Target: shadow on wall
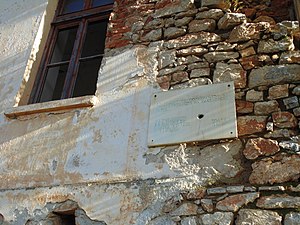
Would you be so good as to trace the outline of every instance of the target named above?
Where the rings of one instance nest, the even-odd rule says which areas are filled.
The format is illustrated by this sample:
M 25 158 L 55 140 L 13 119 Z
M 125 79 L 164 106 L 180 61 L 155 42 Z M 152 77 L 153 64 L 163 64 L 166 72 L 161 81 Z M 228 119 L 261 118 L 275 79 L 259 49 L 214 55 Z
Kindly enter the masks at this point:
M 0 57 L 0 91 L 1 89 L 0 96 L 0 111 L 2 114 L 5 109 L 5 108 L 10 107 L 14 104 L 15 98 L 15 94 L 19 87 L 19 82 L 17 82 L 17 79 L 21 77 L 24 73 L 26 66 L 26 61 L 23 59 L 27 59 L 30 53 L 30 48 L 27 49 L 21 52 L 19 52 L 13 55 Z
M 191 176 L 184 167 L 173 163 L 177 156 L 170 155 L 167 160 L 161 163 L 154 162 L 142 171 L 138 165 L 142 166 L 147 158 L 143 158 L 148 151 L 147 144 L 147 135 L 150 100 L 153 90 L 145 76 L 142 69 L 137 69 L 135 56 L 130 51 L 110 58 L 106 63 L 98 81 L 98 94 L 100 103 L 91 109 L 83 109 L 57 113 L 43 114 L 12 120 L 0 127 L 1 139 L 0 149 L 2 156 L 0 167 L 3 178 L 8 181 L 2 184 L 2 188 L 16 188 L 32 186 L 43 186 L 63 184 L 72 184 L 89 181 L 123 179 L 132 178 L 161 176 L 163 169 L 158 167 L 150 172 L 149 169 L 158 165 L 167 167 L 166 174 L 178 176 Z M 112 69 L 117 57 L 126 61 L 127 67 L 123 70 L 117 70 L 119 75 Z M 197 164 L 202 157 L 194 163 L 197 173 L 203 174 L 203 166 Z M 225 157 L 224 147 L 220 146 L 220 154 Z M 229 151 L 228 156 L 228 162 L 233 160 Z M 234 165 L 240 170 L 240 165 L 234 161 Z M 224 170 L 221 165 L 219 171 Z M 128 54 L 127 59 L 123 54 Z M 209 169 L 214 169 L 208 164 Z M 132 70 L 129 64 L 135 69 Z
M 28 19 L 29 19 L 41 14 L 45 9 L 47 2 L 46 0 L 40 0 L 38 1 L 42 3 L 32 3 L 28 2 L 27 4 L 17 1 L 2 1 L 4 2 L 0 4 L 2 7 L 2 13 L 0 13 L 0 25 L 3 24 L 16 24 Z M 18 14 L 15 13 L 17 12 Z
M 4 108 L 14 106 L 15 94 L 20 88 L 22 78 L 25 72 L 28 59 L 29 59 L 32 48 L 32 44 L 35 38 L 35 29 L 38 28 L 42 14 L 46 7 L 46 3 L 31 3 L 17 2 L 1 1 L 0 6 L 1 10 L 0 15 L 0 25 L 1 29 L 0 34 L 0 85 L 1 91 L 0 112 L 3 112 Z
M 126 83 L 131 76 L 135 77 L 137 73 L 124 70 L 121 74 L 108 82 L 121 85 L 115 90 L 109 90 L 100 96 L 100 104 L 91 109 L 82 109 L 65 112 L 35 115 L 8 121 L 0 127 L 1 138 L 0 150 L 2 154 L 2 159 L 0 166 L 3 176 L 8 182 L 0 188 L 14 188 L 32 186 L 45 186 L 59 184 L 79 183 L 90 179 L 94 180 L 105 172 L 105 168 L 113 168 L 117 177 L 124 176 L 128 163 L 126 150 L 134 141 L 130 134 L 136 131 L 136 127 L 140 125 L 141 136 L 136 137 L 141 144 L 135 144 L 139 146 L 146 146 L 146 130 L 151 89 L 146 87 L 147 81 L 138 79 L 127 87 Z M 116 153 L 120 158 L 115 159 Z M 85 177 L 80 177 L 83 172 Z M 141 150 L 137 146 L 136 151 Z

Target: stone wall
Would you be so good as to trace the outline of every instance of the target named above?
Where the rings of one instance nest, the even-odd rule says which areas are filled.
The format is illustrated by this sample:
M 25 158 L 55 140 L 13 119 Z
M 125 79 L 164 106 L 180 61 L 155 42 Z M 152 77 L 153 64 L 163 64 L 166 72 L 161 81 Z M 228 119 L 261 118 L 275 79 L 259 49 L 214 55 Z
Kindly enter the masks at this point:
M 299 224 L 299 219 L 300 215 L 299 211 L 299 186 L 295 187 L 291 186 L 278 186 L 262 186 L 258 187 L 252 186 L 227 186 L 210 188 L 206 189 L 200 188 L 181 193 L 167 200 L 162 207 L 160 214 L 148 224 L 170 224 L 195 225 L 199 224 L 204 225 L 210 225 L 214 224 L 227 225 L 234 224 L 238 225 L 247 224 L 270 224 L 274 225 L 285 224 Z
M 228 2 L 216 1 L 204 1 L 197 7 L 189 1 L 144 1 L 136 6 L 134 1 L 125 1 L 129 6 L 120 14 L 118 6 L 113 15 L 112 25 L 109 31 L 108 54 L 115 54 L 118 48 L 124 49 L 137 45 L 156 47 L 157 70 L 156 81 L 161 90 L 178 89 L 223 82 L 234 81 L 236 90 L 236 103 L 239 139 L 242 144 L 240 151 L 243 169 L 230 178 L 216 180 L 213 188 L 200 188 L 181 192 L 166 201 L 158 215 L 148 224 L 282 224 L 300 224 L 298 182 L 300 177 L 299 128 L 298 119 L 300 115 L 299 101 L 300 89 L 300 52 L 297 47 L 297 36 L 299 32 L 298 22 L 281 20 L 291 18 L 287 8 L 293 3 L 289 2 L 266 1 L 258 3 L 254 2 L 237 10 L 245 13 L 230 12 Z M 197 147 L 186 145 L 183 150 L 187 155 L 190 148 L 197 148 L 200 153 L 206 149 L 203 145 L 217 144 L 214 142 L 209 143 L 194 143 Z M 125 23 L 122 19 L 125 15 L 129 16 Z M 168 153 L 161 153 L 165 158 Z M 137 11 L 129 11 L 137 7 Z M 239 186 L 226 186 L 234 184 Z M 234 166 L 231 171 L 235 171 Z
M 248 1 L 253 3 L 232 13 L 233 6 L 221 0 L 116 0 L 107 33 L 106 52 L 99 75 L 96 96 L 98 100 L 93 108 L 41 114 L 11 119 L 4 116 L 6 109 L 12 106 L 21 84 L 26 85 L 24 74 L 28 60 L 34 61 L 35 56 L 29 54 L 40 25 L 47 5 L 47 0 L 27 0 L 33 10 L 27 9 L 18 1 L 1 2 L 0 19 L 8 18 L 11 23 L 0 23 L 3 27 L 1 43 L 4 49 L 0 54 L 0 79 L 8 87 L 0 90 L 4 102 L 0 107 L 0 148 L 2 160 L 0 167 L 1 184 L 0 223 L 9 224 L 41 224 L 60 220 L 52 214 L 60 206 L 60 212 L 72 211 L 74 219 L 79 224 L 149 224 L 153 225 L 164 224 L 300 224 L 299 202 L 300 155 L 299 138 L 300 52 L 298 48 L 299 26 L 297 22 L 281 21 L 280 16 L 271 13 L 278 1 Z M 151 95 L 156 92 L 187 88 L 229 81 L 235 81 L 236 107 L 239 137 L 233 140 L 218 140 L 152 148 L 147 148 L 147 131 Z M 16 28 L 14 24 L 16 18 L 25 24 Z M 281 1 L 288 5 L 290 1 Z M 21 20 L 24 15 L 28 20 Z

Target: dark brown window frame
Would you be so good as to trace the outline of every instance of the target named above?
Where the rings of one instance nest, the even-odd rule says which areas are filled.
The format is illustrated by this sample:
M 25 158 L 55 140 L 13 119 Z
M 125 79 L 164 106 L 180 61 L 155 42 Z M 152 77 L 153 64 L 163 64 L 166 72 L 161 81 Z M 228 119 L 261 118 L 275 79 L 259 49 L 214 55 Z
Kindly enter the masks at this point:
M 300 4 L 299 0 L 294 0 L 294 6 L 297 19 L 300 24 Z
M 75 12 L 62 15 L 64 0 L 59 0 L 58 6 L 55 14 L 53 22 L 51 24 L 51 30 L 50 30 L 42 58 L 30 97 L 28 103 L 28 104 L 39 103 L 42 93 L 46 78 L 46 74 L 47 68 L 55 65 L 54 62 L 52 66 L 50 62 L 52 53 L 54 49 L 56 42 L 58 31 L 65 28 L 69 28 L 74 26 L 78 26 L 78 28 L 74 45 L 67 72 L 65 81 L 63 87 L 63 89 L 60 100 L 61 99 L 71 98 L 75 83 L 79 67 L 80 56 L 82 49 L 87 29 L 88 24 L 95 21 L 99 21 L 108 20 L 110 13 L 112 12 L 113 4 L 110 4 L 93 8 L 91 8 L 92 0 L 84 0 L 84 9 L 80 11 Z M 96 56 L 94 57 L 103 57 L 104 53 Z M 57 64 L 63 64 L 61 62 Z

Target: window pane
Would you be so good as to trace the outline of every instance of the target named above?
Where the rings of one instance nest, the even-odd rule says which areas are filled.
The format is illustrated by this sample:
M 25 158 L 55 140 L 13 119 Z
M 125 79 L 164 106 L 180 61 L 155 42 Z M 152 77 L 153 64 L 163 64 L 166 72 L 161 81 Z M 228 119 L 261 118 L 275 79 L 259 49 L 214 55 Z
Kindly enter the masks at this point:
M 88 25 L 86 36 L 81 57 L 94 56 L 92 55 L 103 54 L 104 52 L 106 32 L 106 31 L 108 20 L 104 20 L 104 21 L 95 22 Z
M 80 65 L 78 74 L 73 93 L 73 97 L 77 97 L 87 95 L 91 95 L 95 94 L 98 75 L 98 73 L 100 66 L 102 58 L 98 58 L 87 61 L 81 62 Z
M 63 8 L 63 12 L 62 12 L 63 14 L 75 12 L 82 10 L 84 7 L 84 0 L 65 0 L 64 6 Z
M 46 80 L 43 88 L 41 97 L 40 102 L 50 101 L 53 100 L 57 100 L 61 98 L 61 96 L 66 75 L 68 69 L 68 65 L 62 65 L 55 67 L 49 68 L 46 76 Z
M 113 0 L 93 0 L 92 7 L 96 7 L 105 5 L 110 4 L 111 4 L 115 1 Z
M 73 27 L 75 28 L 71 28 L 62 30 L 61 29 L 58 33 L 57 39 L 55 45 L 54 51 L 52 55 L 51 62 L 52 63 L 66 61 L 70 60 L 73 48 L 74 43 L 76 38 L 77 31 L 77 27 Z

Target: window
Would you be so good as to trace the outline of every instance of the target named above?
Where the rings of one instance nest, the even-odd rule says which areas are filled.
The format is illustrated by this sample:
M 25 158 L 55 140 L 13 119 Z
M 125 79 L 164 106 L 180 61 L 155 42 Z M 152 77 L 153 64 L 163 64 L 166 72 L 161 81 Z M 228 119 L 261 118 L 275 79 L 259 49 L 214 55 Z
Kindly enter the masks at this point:
M 300 24 L 300 4 L 298 0 L 294 0 L 294 3 L 295 11 L 297 19 L 299 22 Z
M 105 38 L 109 15 L 112 9 L 113 0 L 61 0 L 58 5 L 57 11 L 54 19 L 52 25 L 42 60 L 33 89 L 28 103 L 36 103 L 95 94 L 98 73 L 104 53 Z

